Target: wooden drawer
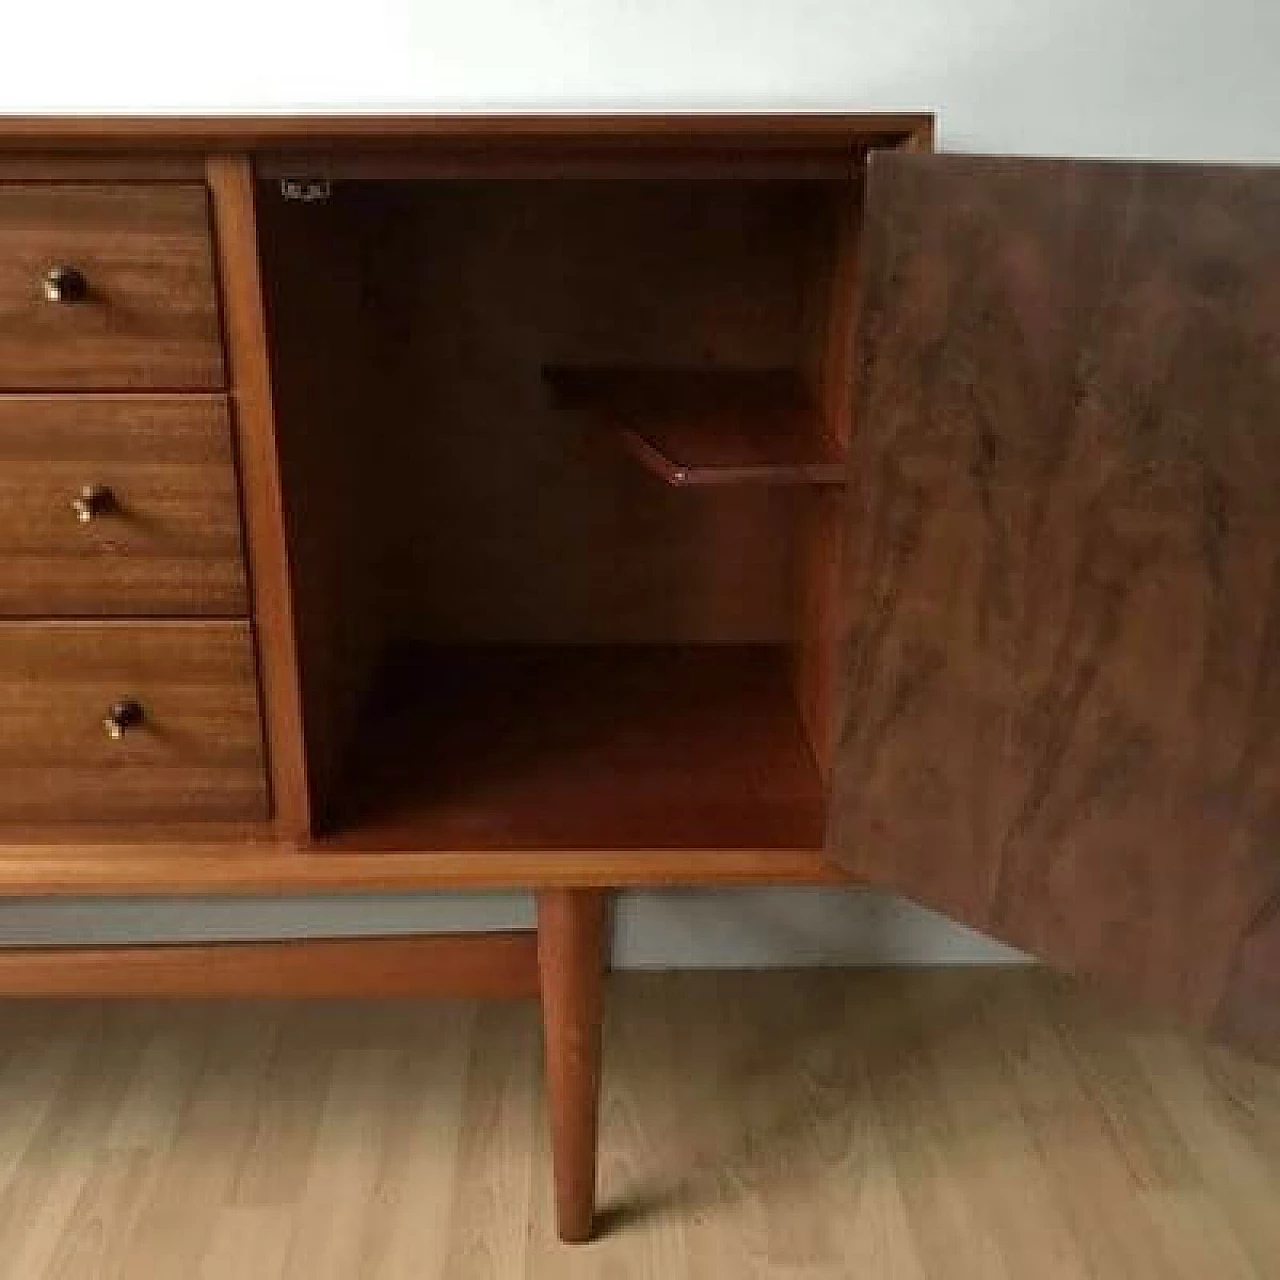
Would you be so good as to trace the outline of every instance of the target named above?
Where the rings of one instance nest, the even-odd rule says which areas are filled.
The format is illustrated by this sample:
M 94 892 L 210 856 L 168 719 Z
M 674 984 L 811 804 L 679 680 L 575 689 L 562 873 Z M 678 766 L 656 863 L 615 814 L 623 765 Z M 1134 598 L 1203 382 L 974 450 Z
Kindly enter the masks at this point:
M 241 615 L 248 611 L 228 408 L 221 397 L 42 397 L 0 397 L 0 616 Z
M 253 819 L 267 815 L 267 789 L 250 628 L 243 622 L 102 623 L 0 623 L 0 819 L 18 821 Z M 142 719 L 113 738 L 105 725 L 114 704 L 136 700 Z
M 213 270 L 207 194 L 203 186 L 179 184 L 0 184 L 0 390 L 133 389 L 210 390 L 223 386 L 223 364 Z M 60 268 L 77 273 L 84 285 L 77 289 L 74 276 L 63 282 L 61 302 L 46 297 L 47 276 Z

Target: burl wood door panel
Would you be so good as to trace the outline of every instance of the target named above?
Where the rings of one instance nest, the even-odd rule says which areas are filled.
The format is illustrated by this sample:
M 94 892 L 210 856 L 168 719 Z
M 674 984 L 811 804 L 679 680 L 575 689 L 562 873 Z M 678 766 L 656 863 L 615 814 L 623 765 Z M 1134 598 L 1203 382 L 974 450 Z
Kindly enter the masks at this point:
M 0 183 L 0 390 L 211 390 L 223 387 L 224 371 L 214 275 L 207 192 L 202 185 L 169 183 Z
M 0 396 L 0 616 L 246 615 L 248 602 L 228 407 L 222 396 Z
M 252 639 L 248 622 L 93 623 L 0 622 L 0 820 L 24 822 L 254 819 L 268 816 L 267 789 Z
M 868 194 L 857 410 L 849 487 L 847 671 L 828 839 L 835 856 L 857 874 L 887 884 L 1067 969 L 1105 977 L 1194 1021 L 1280 1051 L 1280 171 L 894 154 L 874 159 Z

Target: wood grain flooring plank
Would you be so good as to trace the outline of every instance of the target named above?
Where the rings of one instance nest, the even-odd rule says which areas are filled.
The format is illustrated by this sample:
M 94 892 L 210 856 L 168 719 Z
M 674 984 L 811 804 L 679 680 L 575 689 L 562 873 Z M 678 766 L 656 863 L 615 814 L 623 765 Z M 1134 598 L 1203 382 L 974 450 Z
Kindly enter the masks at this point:
M 613 975 L 609 985 L 601 1140 L 602 1234 L 587 1246 L 557 1243 L 536 1014 L 524 1005 L 463 1002 L 45 1003 L 14 1005 L 0 1052 L 0 1280 L 687 1280 L 1276 1280 L 1280 1245 L 1280 1071 L 1226 1050 L 1212 1049 L 1037 969 Z

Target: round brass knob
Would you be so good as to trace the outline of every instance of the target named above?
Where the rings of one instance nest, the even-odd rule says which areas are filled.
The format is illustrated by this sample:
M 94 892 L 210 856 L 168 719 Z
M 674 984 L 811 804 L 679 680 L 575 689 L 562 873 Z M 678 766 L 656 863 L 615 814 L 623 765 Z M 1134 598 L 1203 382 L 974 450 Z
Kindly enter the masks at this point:
M 55 265 L 46 272 L 42 282 L 43 294 L 47 301 L 54 303 L 74 303 L 84 300 L 88 293 L 88 283 L 82 272 L 73 266 L 63 265 Z
M 89 523 L 96 517 L 113 509 L 115 505 L 115 498 L 109 486 L 95 485 L 85 485 L 72 501 L 72 507 L 80 523 Z
M 136 700 L 127 698 L 113 703 L 103 720 L 103 726 L 108 736 L 114 740 L 122 739 L 127 731 L 140 725 L 144 718 L 143 708 Z

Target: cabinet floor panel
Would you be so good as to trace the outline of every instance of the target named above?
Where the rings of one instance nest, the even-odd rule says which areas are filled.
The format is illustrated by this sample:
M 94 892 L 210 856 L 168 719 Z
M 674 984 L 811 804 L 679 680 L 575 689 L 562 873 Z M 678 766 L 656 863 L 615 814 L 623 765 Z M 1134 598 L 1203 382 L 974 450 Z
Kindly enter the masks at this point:
M 413 650 L 389 667 L 364 721 L 326 846 L 349 849 L 525 849 L 820 848 L 825 800 L 821 782 L 792 700 L 785 651 L 769 647 L 693 646 L 673 648 L 479 647 Z

